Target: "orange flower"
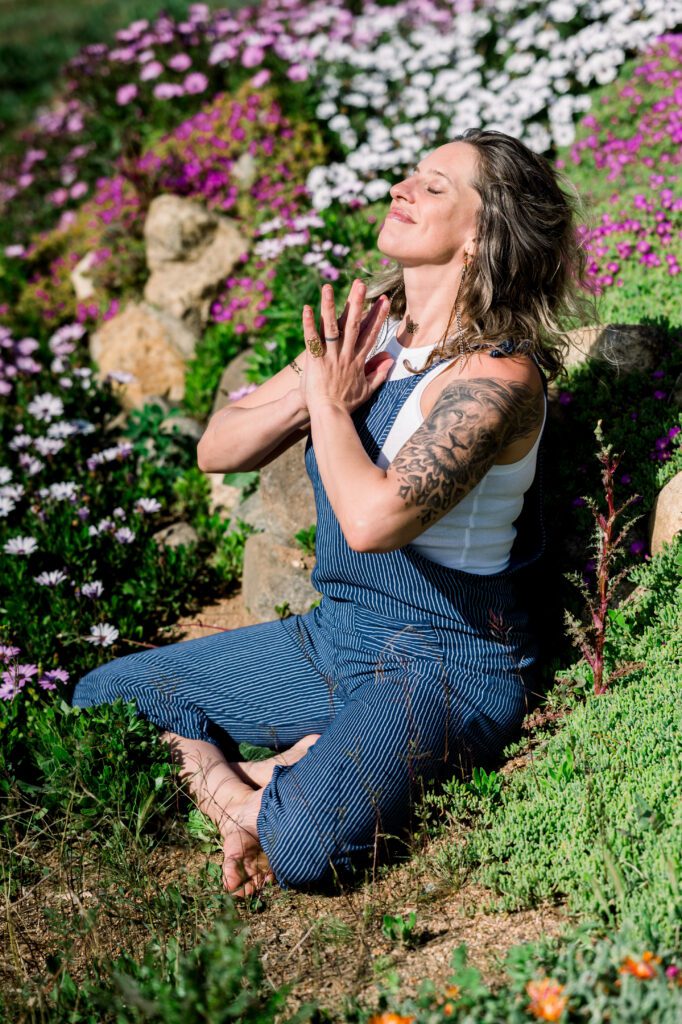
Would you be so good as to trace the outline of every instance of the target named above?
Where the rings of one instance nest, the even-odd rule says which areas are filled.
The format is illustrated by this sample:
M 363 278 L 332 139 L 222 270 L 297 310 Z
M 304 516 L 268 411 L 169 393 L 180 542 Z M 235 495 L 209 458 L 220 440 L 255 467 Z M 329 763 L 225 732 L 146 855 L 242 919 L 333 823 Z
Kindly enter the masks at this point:
M 454 1011 L 454 1006 L 452 1002 L 446 1002 L 443 1007 L 442 1013 L 447 1017 L 452 1015 Z
M 642 955 L 642 959 L 638 961 L 631 957 L 627 957 L 621 966 L 620 973 L 626 974 L 630 974 L 642 980 L 649 980 L 655 977 L 658 973 L 656 967 L 661 961 L 661 957 L 655 957 L 653 953 L 649 951 L 645 951 Z
M 409 1017 L 402 1016 L 393 1012 L 384 1012 L 384 1013 L 370 1017 L 368 1024 L 413 1024 L 415 1018 L 411 1016 Z
M 460 990 L 459 986 L 455 985 L 449 985 L 445 990 L 445 994 L 448 998 L 453 999 L 458 999 L 460 995 Z
M 530 1000 L 527 1010 L 539 1020 L 556 1022 L 561 1018 L 567 1002 L 567 997 L 563 995 L 563 986 L 549 977 L 540 980 L 527 982 L 526 990 Z

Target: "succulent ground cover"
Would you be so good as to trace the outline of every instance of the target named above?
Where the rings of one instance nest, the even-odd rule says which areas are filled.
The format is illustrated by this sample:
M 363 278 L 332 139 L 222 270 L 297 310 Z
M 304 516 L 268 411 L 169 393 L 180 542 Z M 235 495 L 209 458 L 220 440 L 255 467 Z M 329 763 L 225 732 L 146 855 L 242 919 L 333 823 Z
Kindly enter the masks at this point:
M 585 238 L 604 319 L 654 323 L 660 352 L 655 368 L 614 379 L 600 366 L 581 366 L 562 379 L 551 430 L 558 456 L 550 469 L 550 514 L 564 569 L 575 569 L 592 592 L 599 584 L 589 501 L 603 505 L 594 436 L 596 419 L 621 458 L 613 483 L 617 499 L 647 513 L 659 489 L 682 468 L 682 423 L 676 401 L 682 358 L 676 288 L 680 255 L 680 15 L 674 4 L 434 2 L 337 6 L 276 0 L 255 8 L 222 13 L 194 3 L 182 18 L 140 19 L 120 31 L 114 45 L 93 45 L 67 66 L 61 100 L 6 146 L 0 174 L 0 385 L 2 457 L 0 468 L 0 789 L 6 809 L 0 821 L 8 957 L 1 963 L 0 1006 L 12 1020 L 272 1020 L 283 1013 L 325 1014 L 302 1005 L 325 989 L 319 968 L 336 949 L 346 1001 L 337 995 L 330 1017 L 354 1022 L 548 1020 L 678 1021 L 681 995 L 679 816 L 679 717 L 672 683 L 679 678 L 679 546 L 651 559 L 645 518 L 634 524 L 611 569 L 629 569 L 631 598 L 608 615 L 604 660 L 615 681 L 598 697 L 590 668 L 564 640 L 540 707 L 519 744 L 506 751 L 514 770 L 478 775 L 424 801 L 422 828 L 406 863 L 339 895 L 331 913 L 295 932 L 286 910 L 306 915 L 305 897 L 270 896 L 237 912 L 222 892 L 211 830 L 191 812 L 150 726 L 121 705 L 82 712 L 67 705 L 75 679 L 102 660 L 171 639 L 160 631 L 209 595 L 230 592 L 239 577 L 246 526 L 213 515 L 193 447 L 155 405 L 120 420 L 116 373 L 100 382 L 87 354 L 87 333 L 138 294 L 145 280 L 141 225 L 151 198 L 166 190 L 197 199 L 240 222 L 250 246 L 211 307 L 211 322 L 189 367 L 184 410 L 205 419 L 224 363 L 251 342 L 251 386 L 277 372 L 300 347 L 300 309 L 330 279 L 342 290 L 361 269 L 379 266 L 374 240 L 390 182 L 427 149 L 479 119 L 515 132 L 559 161 L 588 204 Z M 565 912 L 571 927 L 561 940 L 512 947 L 506 964 L 467 964 L 465 951 L 453 949 L 453 978 L 406 996 L 399 979 L 406 954 L 429 951 L 428 906 L 438 893 L 462 891 L 461 912 L 474 900 L 510 917 L 539 905 Z M 95 252 L 96 301 L 76 303 L 69 272 L 89 252 Z M 177 518 L 191 521 L 198 541 L 170 549 L 152 535 Z M 581 615 L 578 590 L 555 580 L 562 605 Z M 292 937 L 277 956 L 271 936 Z M 391 895 L 402 869 L 411 880 Z M 286 981 L 297 986 L 287 1005 Z

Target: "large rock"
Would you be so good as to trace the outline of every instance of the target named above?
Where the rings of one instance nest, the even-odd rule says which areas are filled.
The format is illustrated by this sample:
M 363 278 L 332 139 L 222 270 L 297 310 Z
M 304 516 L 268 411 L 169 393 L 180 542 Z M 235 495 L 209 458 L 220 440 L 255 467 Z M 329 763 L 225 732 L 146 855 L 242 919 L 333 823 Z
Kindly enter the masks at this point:
M 187 322 L 196 331 L 207 322 L 211 301 L 247 247 L 247 241 L 232 221 L 225 217 L 207 210 L 195 201 L 172 195 L 161 195 L 151 202 L 144 229 L 148 266 L 151 272 L 143 294 L 148 302 Z
M 305 467 L 304 455 L 306 440 L 304 437 L 262 469 L 260 477 L 260 491 L 264 517 L 267 523 L 268 532 L 281 543 L 288 544 L 294 543 L 294 534 L 303 528 L 307 528 L 316 522 L 316 510 L 312 486 Z
M 662 549 L 664 544 L 670 542 L 682 528 L 682 472 L 678 472 L 662 489 L 658 495 L 650 517 L 650 549 L 652 554 L 658 554 Z
M 267 534 L 253 534 L 248 537 L 245 544 L 242 589 L 244 604 L 248 611 L 260 622 L 273 621 L 277 616 L 276 606 L 285 605 L 291 614 L 305 614 L 313 603 L 321 597 L 310 582 L 310 574 L 314 565 L 314 559 L 307 557 L 297 548 L 276 543 Z
M 234 512 L 237 508 L 241 499 L 241 488 L 224 483 L 224 472 L 206 474 L 209 480 L 211 491 L 209 499 L 209 505 L 211 513 L 219 513 L 224 517 L 232 518 Z
M 224 370 L 214 397 L 212 415 L 230 403 L 229 394 L 238 390 L 249 384 L 246 375 L 247 362 L 253 353 L 253 348 L 249 347 L 241 352 L 227 364 Z
M 90 355 L 98 365 L 101 380 L 109 373 L 132 374 L 132 379 L 119 384 L 121 400 L 126 409 L 139 408 L 152 396 L 161 396 L 172 403 L 180 401 L 185 393 L 185 362 L 194 352 L 196 337 L 180 322 L 167 314 L 141 303 L 131 303 L 123 311 L 104 323 L 102 327 L 90 337 Z
M 566 369 L 580 364 L 589 359 L 611 366 L 616 373 L 626 373 L 634 371 L 647 371 L 655 369 L 662 354 L 663 340 L 661 333 L 655 328 L 644 325 L 610 324 L 605 326 L 580 328 L 569 333 L 569 348 L 565 361 Z

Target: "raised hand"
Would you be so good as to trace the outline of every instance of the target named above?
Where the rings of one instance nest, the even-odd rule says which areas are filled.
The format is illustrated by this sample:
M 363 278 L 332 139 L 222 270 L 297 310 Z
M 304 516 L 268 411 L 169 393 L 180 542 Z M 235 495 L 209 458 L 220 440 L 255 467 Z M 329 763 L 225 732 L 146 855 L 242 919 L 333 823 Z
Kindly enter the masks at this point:
M 306 347 L 306 366 L 300 384 L 307 407 L 311 410 L 316 403 L 332 404 L 350 412 L 362 405 L 384 381 L 393 363 L 392 357 L 384 351 L 367 360 L 391 305 L 385 295 L 381 296 L 363 318 L 362 311 L 366 290 L 364 284 L 356 279 L 353 283 L 343 313 L 337 322 L 333 287 L 327 284 L 322 289 L 320 331 L 317 330 L 312 309 L 306 306 L 303 311 L 303 330 Z M 337 341 L 324 341 L 325 337 Z

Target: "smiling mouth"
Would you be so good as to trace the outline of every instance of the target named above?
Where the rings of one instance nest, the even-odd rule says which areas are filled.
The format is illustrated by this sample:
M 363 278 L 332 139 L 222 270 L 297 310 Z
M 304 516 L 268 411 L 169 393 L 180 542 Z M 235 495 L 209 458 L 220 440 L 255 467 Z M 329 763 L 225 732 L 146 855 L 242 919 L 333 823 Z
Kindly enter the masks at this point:
M 415 222 L 410 219 L 401 215 L 394 213 L 389 213 L 386 219 L 394 219 L 406 223 L 412 224 Z

